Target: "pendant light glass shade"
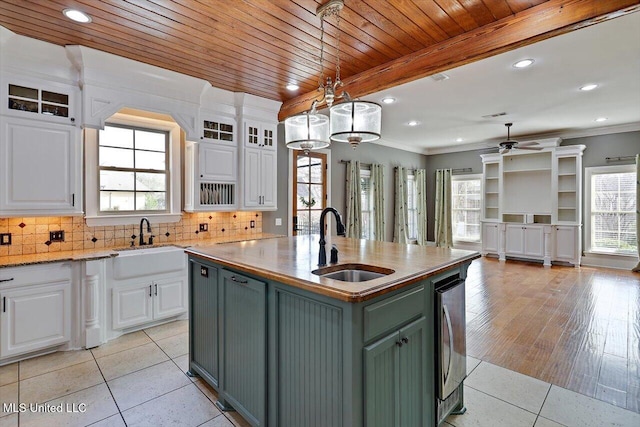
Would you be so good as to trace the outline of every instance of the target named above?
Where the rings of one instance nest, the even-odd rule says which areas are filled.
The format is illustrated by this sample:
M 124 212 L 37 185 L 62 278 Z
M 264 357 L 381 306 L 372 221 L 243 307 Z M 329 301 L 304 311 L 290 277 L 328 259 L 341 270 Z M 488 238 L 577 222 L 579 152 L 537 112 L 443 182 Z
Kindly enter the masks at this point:
M 302 150 L 306 153 L 311 150 L 315 150 L 328 147 L 330 145 L 329 132 L 329 117 L 323 114 L 315 113 L 315 108 L 311 111 L 298 114 L 290 117 L 285 120 L 285 141 L 288 148 Z
M 353 100 L 349 100 L 333 105 L 330 109 L 330 137 L 331 141 L 343 142 L 351 144 L 354 148 L 361 142 L 371 142 L 380 138 L 381 124 L 381 106 L 376 103 L 365 101 Z

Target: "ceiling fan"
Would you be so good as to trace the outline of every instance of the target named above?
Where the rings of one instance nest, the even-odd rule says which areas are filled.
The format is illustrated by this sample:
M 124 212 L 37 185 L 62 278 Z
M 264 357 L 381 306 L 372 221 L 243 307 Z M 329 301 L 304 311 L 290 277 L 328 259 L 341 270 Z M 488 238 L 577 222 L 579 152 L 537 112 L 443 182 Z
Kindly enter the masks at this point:
M 507 139 L 504 141 L 498 144 L 500 154 L 509 153 L 511 149 L 529 150 L 533 150 L 537 151 L 542 150 L 542 147 L 533 147 L 534 145 L 538 145 L 538 143 L 533 141 L 527 142 L 519 142 L 510 138 L 510 128 L 514 123 L 506 123 L 505 125 L 507 128 Z

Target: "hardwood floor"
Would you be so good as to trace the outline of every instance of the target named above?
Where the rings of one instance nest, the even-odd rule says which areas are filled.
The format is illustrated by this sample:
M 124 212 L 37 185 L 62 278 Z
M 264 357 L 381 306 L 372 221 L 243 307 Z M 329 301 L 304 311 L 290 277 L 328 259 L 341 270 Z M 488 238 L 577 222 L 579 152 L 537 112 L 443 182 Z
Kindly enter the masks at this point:
M 467 351 L 468 355 L 613 404 L 640 413 L 640 275 L 628 271 L 585 267 L 577 268 L 556 266 L 546 269 L 540 264 L 515 261 L 500 262 L 492 258 L 483 258 L 472 262 L 466 283 L 467 321 Z

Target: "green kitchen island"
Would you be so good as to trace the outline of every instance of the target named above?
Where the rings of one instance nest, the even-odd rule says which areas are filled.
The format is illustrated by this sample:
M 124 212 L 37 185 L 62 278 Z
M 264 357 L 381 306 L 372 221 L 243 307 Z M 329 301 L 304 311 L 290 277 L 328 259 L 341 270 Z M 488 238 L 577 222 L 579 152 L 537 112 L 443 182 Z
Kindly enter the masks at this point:
M 437 426 L 451 411 L 463 409 L 462 382 L 455 383 L 455 391 L 443 400 L 438 399 L 438 364 L 444 360 L 445 378 L 451 369 L 454 345 L 464 347 L 464 331 L 454 338 L 450 327 L 439 326 L 440 310 L 436 309 L 436 285 L 456 280 L 463 285 L 469 263 L 480 256 L 478 252 L 334 237 L 326 243 L 339 249 L 339 263 L 322 269 L 321 274 L 345 267 L 387 274 L 362 282 L 347 282 L 317 275 L 318 236 L 297 236 L 224 244 L 186 249 L 189 256 L 190 306 L 190 373 L 200 376 L 219 392 L 218 406 L 224 409 L 236 409 L 252 426 L 291 427 L 410 427 Z M 445 341 L 446 354 L 439 356 L 438 341 Z M 462 320 L 464 329 L 464 296 L 462 292 Z

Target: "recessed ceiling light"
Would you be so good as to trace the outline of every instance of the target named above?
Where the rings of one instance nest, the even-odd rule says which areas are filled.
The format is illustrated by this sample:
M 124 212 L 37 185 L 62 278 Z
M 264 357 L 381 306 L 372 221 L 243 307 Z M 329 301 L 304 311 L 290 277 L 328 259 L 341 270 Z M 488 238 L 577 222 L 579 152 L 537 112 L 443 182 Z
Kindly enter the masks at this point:
M 597 119 L 596 117 L 595 122 L 603 122 L 609 119 L 605 117 L 600 117 L 598 118 Z
M 412 120 L 407 123 L 408 126 L 416 126 L 420 123 L 418 121 Z
M 63 14 L 68 18 L 76 22 L 81 23 L 89 23 L 93 20 L 90 16 L 83 12 L 75 9 L 65 9 L 64 11 L 63 9 Z
M 297 84 L 293 83 L 290 83 L 286 85 L 286 89 L 290 91 L 294 91 L 299 89 L 299 86 Z
M 535 62 L 533 59 L 523 59 L 525 60 L 521 60 L 513 64 L 513 67 L 518 68 L 525 68 L 531 65 Z
M 588 84 L 581 87 L 580 88 L 581 91 L 590 91 L 596 89 L 598 86 L 598 84 Z
M 465 140 L 462 138 L 458 138 L 454 141 L 458 142 L 462 142 Z
M 385 104 L 391 104 L 397 101 L 396 100 L 396 99 L 392 97 L 383 97 L 381 101 Z

